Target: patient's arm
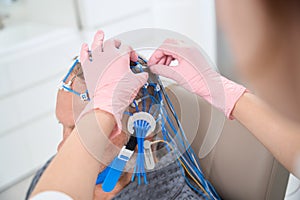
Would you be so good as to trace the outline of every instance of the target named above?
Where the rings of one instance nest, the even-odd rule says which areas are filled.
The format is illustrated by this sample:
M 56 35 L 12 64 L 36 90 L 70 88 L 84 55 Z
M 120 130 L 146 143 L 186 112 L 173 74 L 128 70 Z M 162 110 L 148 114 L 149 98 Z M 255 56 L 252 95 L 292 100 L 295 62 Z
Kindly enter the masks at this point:
M 272 153 L 277 160 L 285 166 L 288 170 L 300 179 L 300 125 L 296 123 L 289 120 L 275 111 L 253 94 L 249 93 L 245 93 L 237 102 L 232 114 L 239 121 L 252 132 L 257 139 Z
M 63 146 L 44 173 L 31 196 L 33 196 L 44 191 L 59 191 L 67 194 L 74 199 L 92 199 L 94 193 L 95 183 L 99 169 L 100 164 L 86 149 L 83 145 L 77 132 L 78 128 L 75 128 Z M 99 154 L 103 154 L 108 141 L 107 139 L 115 125 L 114 117 L 110 114 L 96 109 L 95 111 L 88 114 L 81 119 L 77 126 L 81 126 L 82 121 L 91 117 L 94 117 L 95 112 L 98 124 L 102 129 L 102 140 L 96 140 L 94 145 L 99 146 L 100 150 Z M 82 127 L 82 131 L 85 128 L 87 135 L 95 124 L 91 124 L 88 126 Z

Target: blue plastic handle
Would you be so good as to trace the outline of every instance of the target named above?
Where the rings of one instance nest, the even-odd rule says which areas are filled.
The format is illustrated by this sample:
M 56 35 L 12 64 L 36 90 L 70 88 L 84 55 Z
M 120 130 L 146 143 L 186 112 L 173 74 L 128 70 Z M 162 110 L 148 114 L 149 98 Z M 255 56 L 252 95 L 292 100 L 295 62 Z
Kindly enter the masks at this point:
M 102 187 L 103 191 L 107 192 L 111 192 L 113 190 L 117 183 L 122 173 L 127 162 L 127 160 L 125 159 L 121 159 L 117 156 L 113 161 L 110 168 L 102 185 Z
M 108 173 L 111 168 L 110 165 L 111 167 L 111 164 L 105 168 L 98 176 L 96 181 L 96 185 L 101 184 L 103 183 Z

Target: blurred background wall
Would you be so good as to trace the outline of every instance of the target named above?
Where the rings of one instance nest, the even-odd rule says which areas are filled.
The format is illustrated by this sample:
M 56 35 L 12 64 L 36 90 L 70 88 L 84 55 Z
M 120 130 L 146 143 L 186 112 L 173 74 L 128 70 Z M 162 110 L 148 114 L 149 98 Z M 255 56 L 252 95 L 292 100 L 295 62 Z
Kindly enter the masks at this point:
M 188 36 L 202 46 L 212 60 L 217 63 L 221 72 L 227 76 L 234 79 L 230 54 L 221 32 L 217 28 L 215 16 L 214 1 L 200 0 L 111 0 L 107 1 L 101 0 L 0 0 L 0 109 L 1 113 L 0 122 L 0 199 L 19 199 L 23 198 L 33 173 L 52 156 L 56 153 L 56 147 L 62 136 L 62 130 L 55 117 L 55 106 L 57 87 L 59 80 L 66 72 L 74 56 L 78 55 L 82 41 L 90 44 L 93 35 L 97 29 L 103 29 L 108 37 L 127 31 L 142 28 L 161 28 L 173 30 Z
M 55 117 L 55 106 L 57 87 L 60 79 L 67 71 L 73 57 L 79 54 L 81 43 L 84 41 L 90 43 L 96 30 L 103 29 L 108 37 L 127 31 L 142 28 L 149 28 L 153 27 L 173 30 L 188 36 L 203 46 L 213 60 L 216 60 L 216 39 L 214 5 L 214 1 L 196 0 L 129 0 L 125 1 L 119 0 L 106 1 L 102 0 L 0 0 L 0 109 L 1 113 L 0 122 L 0 194 L 0 199 L 18 199 L 23 198 L 32 174 L 52 156 L 56 153 L 57 145 L 62 136 L 62 130 Z M 14 194 L 8 193 L 12 186 L 18 185 L 18 183 L 23 183 Z

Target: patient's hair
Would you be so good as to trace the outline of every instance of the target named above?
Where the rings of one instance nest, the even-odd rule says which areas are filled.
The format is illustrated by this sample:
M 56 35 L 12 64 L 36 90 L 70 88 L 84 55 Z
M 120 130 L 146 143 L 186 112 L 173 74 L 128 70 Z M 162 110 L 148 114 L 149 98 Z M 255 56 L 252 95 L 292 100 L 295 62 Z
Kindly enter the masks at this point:
M 278 26 L 282 28 L 282 27 L 292 25 L 289 23 L 296 23 L 300 24 L 300 1 L 298 0 L 264 0 L 263 2 L 267 10 L 269 15 Z
M 81 79 L 81 80 L 85 80 L 83 72 L 81 63 L 79 62 L 78 61 L 74 68 L 72 72 L 72 75 L 77 77 Z M 75 60 L 79 57 L 77 56 L 72 59 Z

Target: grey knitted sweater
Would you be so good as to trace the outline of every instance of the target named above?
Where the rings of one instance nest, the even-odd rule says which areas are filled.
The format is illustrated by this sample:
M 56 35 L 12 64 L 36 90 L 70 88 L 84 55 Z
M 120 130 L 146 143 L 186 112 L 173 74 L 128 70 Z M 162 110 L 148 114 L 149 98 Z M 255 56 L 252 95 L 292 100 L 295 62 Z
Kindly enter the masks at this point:
M 185 181 L 180 168 L 177 162 L 174 158 L 174 154 L 168 154 L 161 159 L 156 165 L 155 170 L 147 173 L 147 177 L 148 185 L 144 184 L 138 185 L 137 181 L 132 182 L 128 185 L 119 193 L 112 200 L 133 200 L 137 199 L 141 200 L 153 200 L 151 199 L 160 200 L 188 200 L 203 199 L 190 188 Z
M 152 199 L 159 200 L 188 200 L 203 199 L 197 194 L 188 186 L 176 161 L 174 161 L 174 155 L 170 154 L 163 157 L 156 165 L 155 170 L 147 173 L 147 178 L 148 184 L 146 185 L 144 184 L 138 185 L 136 181 L 130 183 L 120 192 L 112 200 L 133 200 L 137 199 L 148 200 Z M 37 183 L 43 173 L 52 160 L 52 158 L 38 171 L 33 179 L 29 188 L 25 199 L 27 200 Z

